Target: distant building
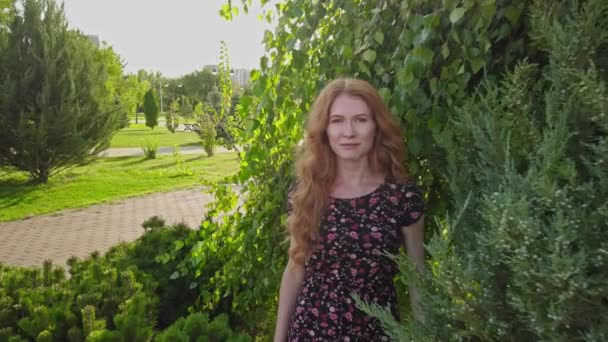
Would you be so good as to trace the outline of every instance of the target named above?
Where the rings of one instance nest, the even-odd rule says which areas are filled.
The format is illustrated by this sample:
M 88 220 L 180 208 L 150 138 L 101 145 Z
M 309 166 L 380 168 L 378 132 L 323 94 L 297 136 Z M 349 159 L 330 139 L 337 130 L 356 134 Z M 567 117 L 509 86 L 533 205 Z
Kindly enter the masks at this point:
M 250 71 L 252 70 L 246 69 L 231 69 L 231 79 L 234 85 L 241 87 L 244 87 L 249 84 L 250 80 Z M 205 65 L 202 69 L 209 70 L 214 74 L 217 74 L 218 70 L 218 65 Z

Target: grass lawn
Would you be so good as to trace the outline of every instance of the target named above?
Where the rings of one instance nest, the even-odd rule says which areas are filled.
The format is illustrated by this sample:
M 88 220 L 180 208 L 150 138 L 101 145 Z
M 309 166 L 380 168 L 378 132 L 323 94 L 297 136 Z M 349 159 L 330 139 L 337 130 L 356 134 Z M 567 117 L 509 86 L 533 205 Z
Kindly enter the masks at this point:
M 152 160 L 146 160 L 140 157 L 103 158 L 87 166 L 78 167 L 62 172 L 51 178 L 48 184 L 40 185 L 28 185 L 26 173 L 0 168 L 0 222 L 24 218 L 71 208 L 75 208 L 150 193 L 166 191 L 200 185 L 202 179 L 213 180 L 235 173 L 238 169 L 238 160 L 234 154 L 226 153 L 208 157 L 201 155 L 182 155 L 183 162 L 180 166 L 172 156 L 162 156 Z
M 158 143 L 158 146 L 164 147 L 168 147 L 176 145 L 181 146 L 200 145 L 200 139 L 196 133 L 192 132 L 188 132 L 176 131 L 175 133 L 171 133 L 165 126 L 157 126 L 152 130 L 144 124 L 131 124 L 130 126 L 121 130 L 115 134 L 111 142 L 110 147 L 139 147 L 147 141 L 154 141 Z

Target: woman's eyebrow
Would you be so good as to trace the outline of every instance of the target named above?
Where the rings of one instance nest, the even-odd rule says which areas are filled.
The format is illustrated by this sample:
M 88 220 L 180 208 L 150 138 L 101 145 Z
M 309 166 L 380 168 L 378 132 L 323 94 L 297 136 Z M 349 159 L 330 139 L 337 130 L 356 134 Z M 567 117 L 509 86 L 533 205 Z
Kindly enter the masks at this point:
M 370 114 L 368 113 L 358 113 L 360 114 L 356 114 L 352 115 L 355 117 L 364 116 L 370 116 Z M 335 114 L 330 114 L 330 117 L 334 117 L 334 116 L 338 117 L 342 117 L 345 115 L 341 114 L 333 113 Z

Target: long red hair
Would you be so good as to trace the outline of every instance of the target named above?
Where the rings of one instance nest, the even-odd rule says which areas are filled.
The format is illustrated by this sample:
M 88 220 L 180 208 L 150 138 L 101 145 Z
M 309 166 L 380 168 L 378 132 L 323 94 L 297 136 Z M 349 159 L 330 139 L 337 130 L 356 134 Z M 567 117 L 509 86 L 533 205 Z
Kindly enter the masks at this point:
M 315 240 L 319 232 L 319 225 L 327 207 L 332 186 L 336 178 L 336 156 L 330 146 L 326 132 L 329 119 L 329 111 L 335 98 L 342 93 L 363 99 L 369 107 L 376 124 L 374 144 L 369 156 L 370 164 L 373 172 L 382 172 L 387 180 L 402 181 L 408 177 L 405 166 L 406 150 L 400 126 L 391 113 L 376 89 L 366 81 L 341 77 L 329 83 L 318 95 L 312 107 L 307 121 L 305 139 L 296 162 L 297 184 L 290 194 L 292 211 L 287 221 L 287 229 L 291 237 L 289 255 L 296 263 L 303 264 L 311 254 L 311 242 Z

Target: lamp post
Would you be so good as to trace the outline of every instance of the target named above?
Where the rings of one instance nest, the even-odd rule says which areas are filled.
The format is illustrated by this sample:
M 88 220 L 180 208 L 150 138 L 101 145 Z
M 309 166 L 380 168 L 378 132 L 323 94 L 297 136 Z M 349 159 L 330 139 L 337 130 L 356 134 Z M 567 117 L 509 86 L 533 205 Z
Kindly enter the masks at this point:
M 160 102 L 160 113 L 163 113 L 163 104 L 162 87 L 163 89 L 162 80 L 159 84 Z M 164 87 L 167 87 L 168 85 L 169 84 L 164 84 Z

